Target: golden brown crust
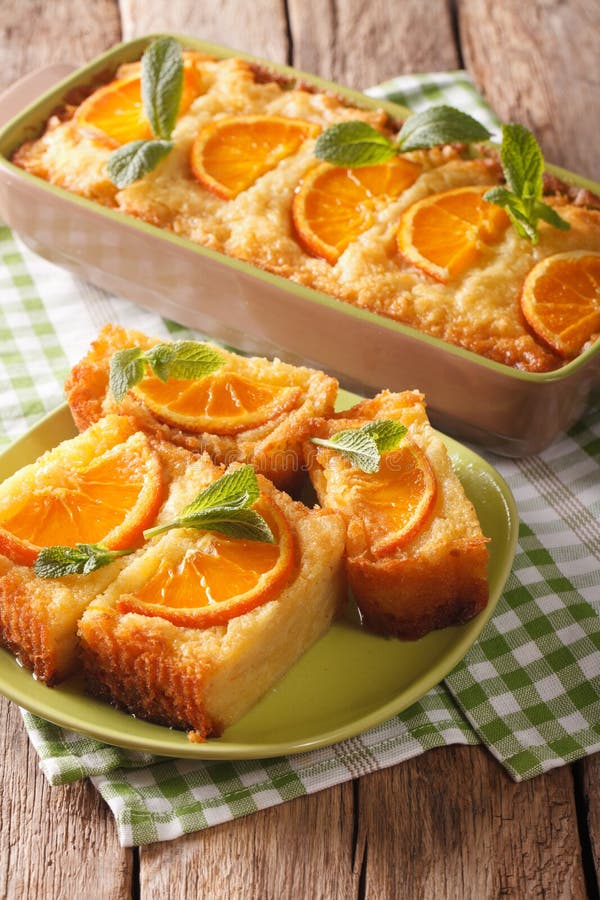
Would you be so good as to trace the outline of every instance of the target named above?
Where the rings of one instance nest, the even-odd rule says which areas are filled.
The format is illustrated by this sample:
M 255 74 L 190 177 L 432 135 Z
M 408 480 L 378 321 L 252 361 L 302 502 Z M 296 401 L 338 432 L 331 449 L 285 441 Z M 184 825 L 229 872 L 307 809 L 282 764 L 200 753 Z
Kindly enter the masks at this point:
M 335 452 L 311 445 L 306 446 L 306 461 L 321 506 L 341 511 L 347 522 L 346 557 L 347 577 L 366 627 L 380 633 L 409 640 L 417 639 L 435 629 L 463 623 L 485 608 L 488 597 L 487 577 L 488 551 L 475 511 L 455 474 L 442 441 L 431 429 L 426 414 L 422 395 L 415 391 L 396 394 L 385 391 L 380 394 L 315 425 L 315 432 L 325 437 L 345 428 L 357 428 L 366 422 L 387 418 L 400 421 L 408 428 L 408 436 L 425 454 L 436 476 L 437 486 L 435 504 L 417 533 L 399 547 L 384 554 L 373 552 L 373 538 L 364 520 L 345 502 L 350 495 L 346 473 L 349 467 Z
M 337 381 L 319 371 L 255 357 L 246 360 L 222 350 L 229 366 L 241 365 L 250 375 L 300 388 L 296 407 L 277 414 L 267 422 L 234 435 L 189 432 L 159 419 L 131 392 L 118 404 L 108 389 L 110 357 L 119 350 L 135 346 L 147 349 L 160 340 L 133 330 L 127 330 L 115 325 L 107 325 L 102 330 L 84 359 L 74 367 L 67 379 L 65 387 L 66 396 L 77 426 L 83 430 L 103 415 L 112 412 L 133 416 L 142 430 L 195 453 L 208 452 L 217 463 L 227 465 L 234 461 L 252 463 L 257 470 L 282 488 L 290 489 L 301 476 L 302 442 L 306 439 L 312 418 L 332 412 L 337 392 Z
M 81 626 L 84 648 L 86 687 L 89 692 L 139 717 L 167 726 L 194 732 L 199 736 L 218 736 L 221 730 L 220 724 L 208 716 L 204 708 L 202 687 L 210 667 L 206 659 L 191 656 L 186 659 L 177 654 L 177 645 L 152 620 L 142 616 L 129 616 L 125 621 L 111 610 L 95 614 L 94 619 L 85 619 Z
M 347 559 L 347 572 L 350 586 L 358 601 L 365 626 L 375 632 L 408 640 L 415 640 L 434 630 L 465 623 L 485 608 L 488 598 L 487 572 L 488 554 L 484 540 L 476 541 L 457 541 L 429 556 L 421 555 L 413 559 L 374 559 L 362 556 Z

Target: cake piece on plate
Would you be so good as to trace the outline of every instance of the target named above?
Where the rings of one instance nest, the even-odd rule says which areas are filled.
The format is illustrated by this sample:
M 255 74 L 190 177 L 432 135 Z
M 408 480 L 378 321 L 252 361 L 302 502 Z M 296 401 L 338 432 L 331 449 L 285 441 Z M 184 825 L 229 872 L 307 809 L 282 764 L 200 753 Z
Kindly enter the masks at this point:
M 210 344 L 191 342 L 162 342 L 138 332 L 108 324 L 102 331 L 83 360 L 74 367 L 66 383 L 66 396 L 77 426 L 82 430 L 110 411 L 134 416 L 143 430 L 194 452 L 207 451 L 215 462 L 227 465 L 234 461 L 249 463 L 280 487 L 288 488 L 298 480 L 301 470 L 301 450 L 311 418 L 331 414 L 337 392 L 337 381 L 319 371 L 256 357 L 246 358 Z M 118 381 L 127 365 L 138 366 L 139 381 Z M 115 354 L 123 363 L 116 376 Z M 113 390 L 115 383 L 122 385 L 125 392 Z M 173 360 L 167 360 L 169 352 L 180 355 Z
M 314 434 L 321 443 L 306 442 L 305 450 L 311 478 L 322 508 L 340 510 L 347 522 L 346 566 L 349 582 L 366 626 L 377 632 L 406 639 L 417 639 L 435 629 L 466 622 L 486 606 L 488 596 L 487 577 L 488 553 L 478 518 L 453 468 L 443 441 L 429 425 L 422 396 L 419 392 L 384 393 L 315 424 Z M 401 423 L 407 430 L 393 449 L 385 449 L 386 422 Z M 360 432 L 371 440 L 362 448 L 354 437 L 348 443 L 359 453 L 352 459 L 335 447 L 349 446 L 339 432 Z M 369 473 L 357 465 L 376 448 L 378 431 L 382 449 L 377 462 L 368 464 Z
M 77 666 L 77 622 L 86 606 L 131 560 L 131 555 L 112 555 L 112 551 L 136 549 L 143 541 L 142 530 L 161 520 L 162 507 L 168 500 L 170 485 L 184 473 L 192 455 L 185 450 L 153 440 L 137 429 L 135 419 L 110 414 L 75 438 L 67 440 L 12 475 L 0 485 L 0 642 L 40 679 L 52 685 L 70 675 Z M 60 546 L 59 555 L 64 557 L 64 548 L 75 548 L 78 543 L 89 549 L 98 544 L 110 552 L 107 564 L 87 574 L 71 574 L 48 578 L 38 575 L 34 567 L 42 549 Z
M 79 625 L 83 659 L 89 690 L 142 718 L 189 731 L 192 741 L 218 735 L 247 711 L 327 629 L 345 598 L 343 559 L 345 527 L 342 517 L 334 512 L 310 510 L 273 487 L 269 481 L 252 473 L 253 485 L 238 484 L 238 494 L 253 501 L 246 511 L 260 516 L 270 530 L 273 541 L 189 527 L 178 527 L 152 537 L 147 547 L 86 610 Z M 228 497 L 229 510 L 235 503 L 229 495 L 236 478 L 246 479 L 252 467 L 234 465 L 225 475 L 204 455 L 196 459 L 171 493 L 171 511 L 186 509 L 193 501 L 193 509 L 204 509 L 212 496 Z

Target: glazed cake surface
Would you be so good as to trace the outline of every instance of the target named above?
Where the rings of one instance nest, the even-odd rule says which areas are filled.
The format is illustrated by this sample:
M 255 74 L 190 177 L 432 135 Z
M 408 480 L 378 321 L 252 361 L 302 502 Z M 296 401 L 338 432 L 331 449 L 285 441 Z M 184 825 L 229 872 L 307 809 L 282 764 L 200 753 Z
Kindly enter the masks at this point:
M 379 633 L 411 640 L 418 639 L 433 630 L 466 622 L 486 606 L 488 598 L 487 570 L 488 550 L 475 509 L 466 496 L 442 441 L 429 424 L 422 395 L 414 391 L 393 394 L 385 391 L 371 400 L 366 400 L 328 420 L 323 420 L 315 426 L 315 433 L 322 437 L 330 437 L 343 429 L 357 429 L 369 422 L 388 419 L 402 423 L 407 429 L 407 438 L 423 452 L 435 476 L 436 487 L 434 503 L 418 529 L 397 547 L 379 553 L 374 527 L 356 508 L 357 489 L 362 492 L 369 479 L 361 476 L 358 489 L 353 466 L 339 452 L 307 443 L 306 452 L 310 476 L 322 507 L 340 511 L 347 522 L 346 567 L 348 580 L 367 627 Z
M 104 415 L 115 412 L 133 416 L 144 431 L 197 453 L 207 451 L 215 462 L 226 465 L 234 461 L 249 463 L 280 487 L 288 488 L 298 482 L 301 475 L 301 447 L 313 417 L 330 414 L 333 410 L 338 386 L 336 380 L 320 371 L 259 357 L 245 358 L 215 346 L 225 365 L 215 373 L 218 377 L 241 376 L 259 385 L 282 387 L 289 393 L 289 401 L 280 409 L 275 408 L 266 421 L 230 434 L 220 432 L 216 424 L 203 430 L 189 430 L 154 413 L 135 392 L 130 392 L 120 401 L 116 401 L 109 387 L 110 360 L 116 352 L 133 347 L 148 349 L 160 341 L 139 332 L 108 324 L 102 330 L 86 355 L 72 370 L 65 385 L 66 396 L 77 426 L 84 429 Z M 239 403 L 232 389 L 232 407 Z M 186 384 L 181 382 L 180 387 L 185 390 Z

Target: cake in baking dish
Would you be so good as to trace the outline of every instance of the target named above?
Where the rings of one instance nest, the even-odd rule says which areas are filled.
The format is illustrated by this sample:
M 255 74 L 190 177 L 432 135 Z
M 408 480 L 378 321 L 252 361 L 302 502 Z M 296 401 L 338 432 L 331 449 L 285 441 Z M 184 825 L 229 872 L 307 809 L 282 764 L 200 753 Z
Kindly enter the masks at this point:
M 532 372 L 555 370 L 592 343 L 600 331 L 600 322 L 593 320 L 575 344 L 555 343 L 547 337 L 553 330 L 538 327 L 536 317 L 523 314 L 521 299 L 525 280 L 536 264 L 559 253 L 589 252 L 596 271 L 600 263 L 600 211 L 588 191 L 572 191 L 555 178 L 547 180 L 547 201 L 572 227 L 560 232 L 542 221 L 536 246 L 518 235 L 500 208 L 481 200 L 484 190 L 503 181 L 496 151 L 487 148 L 474 157 L 455 145 L 408 153 L 387 163 L 355 170 L 336 169 L 315 159 L 313 152 L 318 133 L 336 122 L 361 119 L 391 136 L 398 127 L 383 111 L 359 109 L 340 98 L 301 83 L 293 83 L 239 58 L 215 59 L 189 52 L 185 57 L 184 95 L 173 137 L 175 148 L 151 173 L 119 190 L 109 179 L 105 163 L 121 142 L 145 135 L 148 127 L 140 113 L 122 134 L 104 110 L 104 86 L 78 107 L 69 107 L 49 121 L 44 135 L 17 148 L 13 160 L 26 170 L 75 193 L 216 250 L 507 365 Z M 416 227 L 421 247 L 429 241 L 448 254 L 447 264 L 428 265 L 411 249 Z M 449 219 L 471 233 L 468 253 L 455 252 L 447 239 Z M 118 71 L 119 90 L 127 92 L 140 76 L 134 63 Z M 342 217 L 348 238 L 340 242 L 328 234 L 328 224 Z M 245 160 L 240 174 L 239 155 Z
M 86 356 L 74 367 L 66 382 L 66 397 L 77 425 L 81 430 L 111 411 L 133 416 L 143 430 L 195 452 L 207 451 L 216 462 L 226 464 L 235 461 L 250 463 L 260 472 L 280 486 L 290 488 L 301 475 L 301 448 L 312 418 L 332 413 L 337 391 L 337 381 L 320 371 L 255 357 L 248 358 L 214 347 L 224 363 L 216 371 L 199 380 L 169 379 L 164 382 L 150 372 L 118 402 L 109 388 L 110 360 L 118 352 L 135 346 L 147 351 L 160 340 L 112 324 L 103 328 Z
M 403 424 L 408 431 L 398 447 L 382 454 L 379 471 L 365 473 L 334 448 L 306 443 L 307 467 L 321 505 L 341 512 L 347 523 L 346 562 L 347 578 L 367 628 L 380 633 L 413 641 L 436 629 L 466 622 L 486 606 L 488 597 L 486 541 L 476 513 L 452 467 L 445 445 L 428 422 L 422 395 L 417 392 L 391 393 L 386 391 L 315 425 L 314 435 L 327 439 L 341 431 L 388 419 Z

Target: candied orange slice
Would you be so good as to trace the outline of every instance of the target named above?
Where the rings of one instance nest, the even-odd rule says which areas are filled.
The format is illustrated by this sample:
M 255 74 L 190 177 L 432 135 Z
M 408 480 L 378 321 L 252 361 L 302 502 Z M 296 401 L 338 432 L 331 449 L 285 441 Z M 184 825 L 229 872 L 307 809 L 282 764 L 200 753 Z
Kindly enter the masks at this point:
M 197 381 L 191 380 L 169 379 L 166 383 L 150 374 L 132 389 L 133 396 L 138 398 L 156 417 L 169 424 L 194 433 L 209 432 L 214 434 L 233 435 L 256 427 L 297 406 L 303 392 L 300 387 L 270 383 L 242 374 L 222 369 Z
M 340 495 L 341 509 L 349 515 L 361 518 L 370 537 L 371 548 L 374 556 L 385 556 L 402 547 L 422 530 L 434 505 L 437 494 L 437 481 L 431 465 L 422 450 L 411 440 L 405 437 L 399 447 L 382 455 L 379 472 L 365 473 L 344 460 Z
M 502 236 L 509 223 L 508 215 L 500 207 L 485 200 L 483 196 L 488 187 L 468 186 L 429 196 L 411 205 L 402 215 L 397 237 L 399 251 L 407 261 L 440 282 L 446 282 L 460 275 L 479 260 L 487 246 L 497 242 Z
M 386 163 L 353 169 L 338 167 L 325 163 L 312 168 L 303 179 L 294 197 L 292 208 L 292 215 L 298 238 L 306 251 L 324 259 L 333 265 L 348 246 L 373 225 L 377 211 L 394 199 L 414 183 L 421 171 L 420 166 L 403 158 L 394 157 Z
M 284 513 L 274 501 L 262 495 L 253 506 L 265 518 L 275 537 L 274 543 L 229 538 L 216 533 L 204 533 L 183 554 L 182 558 L 176 563 L 162 559 L 153 575 L 137 592 L 121 596 L 117 605 L 120 612 L 132 612 L 150 616 L 159 616 L 181 627 L 202 628 L 225 624 L 231 619 L 244 614 L 277 597 L 292 577 L 296 563 L 296 555 L 294 535 Z
M 153 137 L 151 126 L 144 113 L 141 92 L 141 76 L 139 72 L 113 81 L 99 88 L 80 105 L 74 119 L 80 127 L 102 133 L 102 137 L 108 137 L 113 145 L 119 145 L 138 140 L 147 140 Z M 201 86 L 199 74 L 191 59 L 184 59 L 184 82 L 178 115 L 183 115 L 200 92 Z
M 521 293 L 521 306 L 525 319 L 536 335 L 563 357 L 573 357 L 579 354 L 589 340 L 600 331 L 600 254 L 587 251 L 570 251 L 548 257 L 538 262 L 528 274 Z
M 24 492 L 11 502 L 4 503 L 0 517 L 0 552 L 19 564 L 32 565 L 43 547 L 61 545 L 73 547 L 78 543 L 101 543 L 110 549 L 130 548 L 140 538 L 142 531 L 152 523 L 162 500 L 162 477 L 160 461 L 144 434 L 136 433 L 123 442 L 106 450 L 88 462 L 80 464 L 76 456 L 64 458 L 64 463 L 50 465 L 46 475 L 43 460 L 35 464 L 35 471 Z
M 296 153 L 306 139 L 316 137 L 320 130 L 320 126 L 303 120 L 269 115 L 228 116 L 212 121 L 201 129 L 192 146 L 190 160 L 193 173 L 200 183 L 222 199 L 230 200 L 254 184 L 257 179 L 273 169 L 284 159 Z

